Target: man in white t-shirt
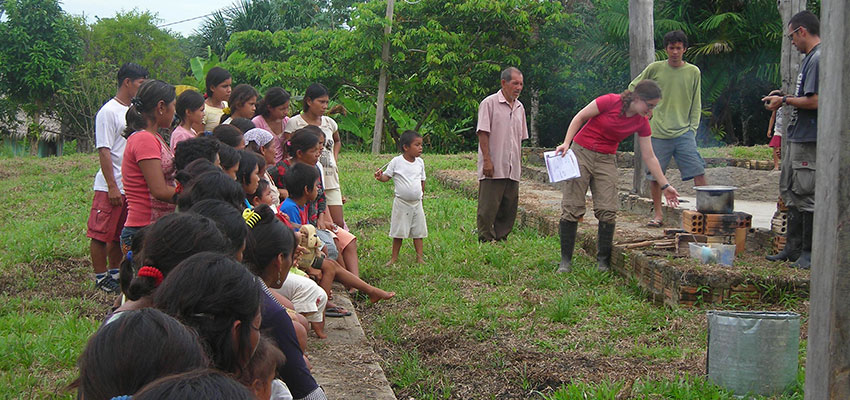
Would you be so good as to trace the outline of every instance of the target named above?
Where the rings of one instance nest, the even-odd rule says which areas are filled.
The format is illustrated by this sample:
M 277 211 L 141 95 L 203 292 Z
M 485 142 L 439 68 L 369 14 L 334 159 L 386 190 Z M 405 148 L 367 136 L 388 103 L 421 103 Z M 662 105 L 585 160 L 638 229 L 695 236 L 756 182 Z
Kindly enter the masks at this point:
M 108 293 L 119 293 L 118 268 L 123 256 L 119 241 L 119 237 L 127 215 L 127 205 L 121 177 L 121 166 L 126 140 L 123 135 L 126 124 L 125 116 L 132 98 L 136 95 L 138 89 L 147 77 L 147 70 L 136 63 L 126 63 L 119 70 L 117 75 L 118 89 L 117 94 L 101 107 L 96 116 L 95 139 L 100 168 L 94 179 L 94 197 L 87 225 L 87 237 L 91 238 L 90 249 L 96 287 Z

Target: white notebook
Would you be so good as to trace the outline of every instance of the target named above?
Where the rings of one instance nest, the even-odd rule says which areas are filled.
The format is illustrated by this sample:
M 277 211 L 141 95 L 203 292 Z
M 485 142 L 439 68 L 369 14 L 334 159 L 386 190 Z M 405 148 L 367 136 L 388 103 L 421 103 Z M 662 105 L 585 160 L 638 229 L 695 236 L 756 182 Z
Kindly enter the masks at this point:
M 575 154 L 570 148 L 564 156 L 558 155 L 553 151 L 544 152 L 544 157 L 550 182 L 553 183 L 580 177 L 580 169 Z

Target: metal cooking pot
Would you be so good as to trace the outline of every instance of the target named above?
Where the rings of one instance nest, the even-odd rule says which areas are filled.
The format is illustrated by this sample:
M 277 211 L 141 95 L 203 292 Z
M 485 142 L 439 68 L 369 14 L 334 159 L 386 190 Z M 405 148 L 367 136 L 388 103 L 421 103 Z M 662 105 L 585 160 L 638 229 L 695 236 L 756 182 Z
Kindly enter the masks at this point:
M 733 213 L 734 207 L 734 191 L 738 188 L 731 186 L 698 186 L 693 188 L 696 190 L 696 197 L 697 211 L 706 214 L 729 214 Z

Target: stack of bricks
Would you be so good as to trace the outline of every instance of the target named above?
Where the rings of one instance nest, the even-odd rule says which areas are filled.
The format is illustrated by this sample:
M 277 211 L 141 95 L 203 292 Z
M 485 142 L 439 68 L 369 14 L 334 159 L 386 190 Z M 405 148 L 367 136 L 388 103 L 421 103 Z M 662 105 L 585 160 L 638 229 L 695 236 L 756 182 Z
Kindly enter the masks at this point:
M 743 228 L 750 228 L 752 224 L 752 215 L 742 212 L 735 212 L 731 214 L 703 214 L 697 211 L 686 210 L 682 214 L 682 227 L 687 233 L 702 234 L 709 236 L 722 236 L 735 235 L 736 229 Z
M 774 253 L 778 253 L 784 249 L 785 241 L 785 235 L 787 227 L 787 208 L 780 196 L 777 205 L 777 209 L 771 221 L 771 229 L 774 234 L 773 245 Z
M 703 214 L 696 211 L 688 210 L 684 210 L 682 214 L 682 221 L 683 229 L 688 233 L 699 234 L 703 234 L 705 231 L 705 218 Z

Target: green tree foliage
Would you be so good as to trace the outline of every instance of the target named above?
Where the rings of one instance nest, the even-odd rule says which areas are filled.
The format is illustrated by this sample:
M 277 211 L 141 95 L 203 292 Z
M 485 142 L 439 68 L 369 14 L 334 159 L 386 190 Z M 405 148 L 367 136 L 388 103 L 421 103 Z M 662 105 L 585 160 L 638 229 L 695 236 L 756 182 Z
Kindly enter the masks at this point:
M 685 56 L 686 60 L 700 67 L 702 74 L 702 99 L 709 130 L 700 137 L 705 142 L 713 142 L 718 138 L 728 143 L 743 144 L 766 143 L 767 120 L 770 116 L 759 101 L 760 97 L 779 84 L 779 56 L 783 29 L 774 0 L 711 0 L 707 1 L 687 0 L 655 0 L 655 28 L 657 59 L 667 59 L 662 47 L 662 36 L 670 30 L 681 29 L 688 35 L 690 43 Z M 589 63 L 585 75 L 598 94 L 623 91 L 628 82 L 628 2 L 619 0 L 595 0 L 582 13 L 588 21 L 595 21 L 595 27 L 583 29 L 576 45 L 583 60 Z
M 391 59 L 389 66 L 388 112 L 385 124 L 390 138 L 397 138 L 401 129 L 412 121 L 430 142 L 432 148 L 443 151 L 471 149 L 475 143 L 472 122 L 480 100 L 499 89 L 499 71 L 511 65 L 526 69 L 527 84 L 549 94 L 564 85 L 554 83 L 568 76 L 570 47 L 567 41 L 574 20 L 559 1 L 479 0 L 449 1 L 439 0 L 397 3 L 391 38 Z M 357 5 L 350 21 L 351 30 L 304 29 L 296 32 L 283 30 L 274 33 L 253 31 L 235 33 L 227 46 L 227 64 L 237 81 L 251 83 L 262 88 L 278 84 L 298 94 L 313 81 L 323 82 L 338 96 L 373 103 L 376 93 L 384 24 L 385 1 L 376 0 Z M 366 116 L 362 121 L 371 125 Z
M 56 0 L 14 0 L 5 2 L 6 21 L 0 23 L 0 37 L 4 38 L 5 44 L 0 47 L 0 93 L 14 103 L 24 107 L 32 121 L 27 132 L 34 146 L 36 137 L 42 130 L 41 115 L 56 92 L 65 86 L 70 78 L 70 71 L 77 59 L 80 48 L 73 22 L 61 9 Z
M 77 28 L 85 50 L 83 59 L 73 67 L 70 81 L 59 91 L 55 101 L 54 109 L 65 129 L 65 137 L 76 139 L 83 149 L 93 142 L 95 116 L 100 107 L 114 95 L 117 87 L 116 74 L 121 65 L 128 62 L 134 62 L 147 68 L 151 77 L 177 84 L 182 81 L 188 70 L 187 57 L 177 38 L 172 33 L 156 28 L 157 19 L 152 13 L 135 11 L 119 12 L 113 17 L 100 19 L 90 26 L 80 21 Z
M 240 0 L 230 6 L 219 11 L 207 18 L 197 32 L 196 43 L 201 53 L 208 47 L 217 54 L 223 55 L 226 51 L 225 47 L 233 33 L 252 30 L 274 32 L 285 29 L 299 29 L 311 27 L 323 29 L 335 29 L 345 27 L 349 21 L 350 12 L 358 0 Z
M 87 41 L 86 61 L 101 60 L 117 67 L 127 62 L 135 62 L 147 68 L 151 72 L 151 77 L 175 83 L 180 81 L 187 72 L 187 56 L 182 50 L 180 43 L 175 35 L 156 26 L 159 21 L 154 14 L 147 11 L 141 12 L 134 10 L 127 12 L 119 12 L 113 17 L 100 19 L 90 27 L 90 34 Z

